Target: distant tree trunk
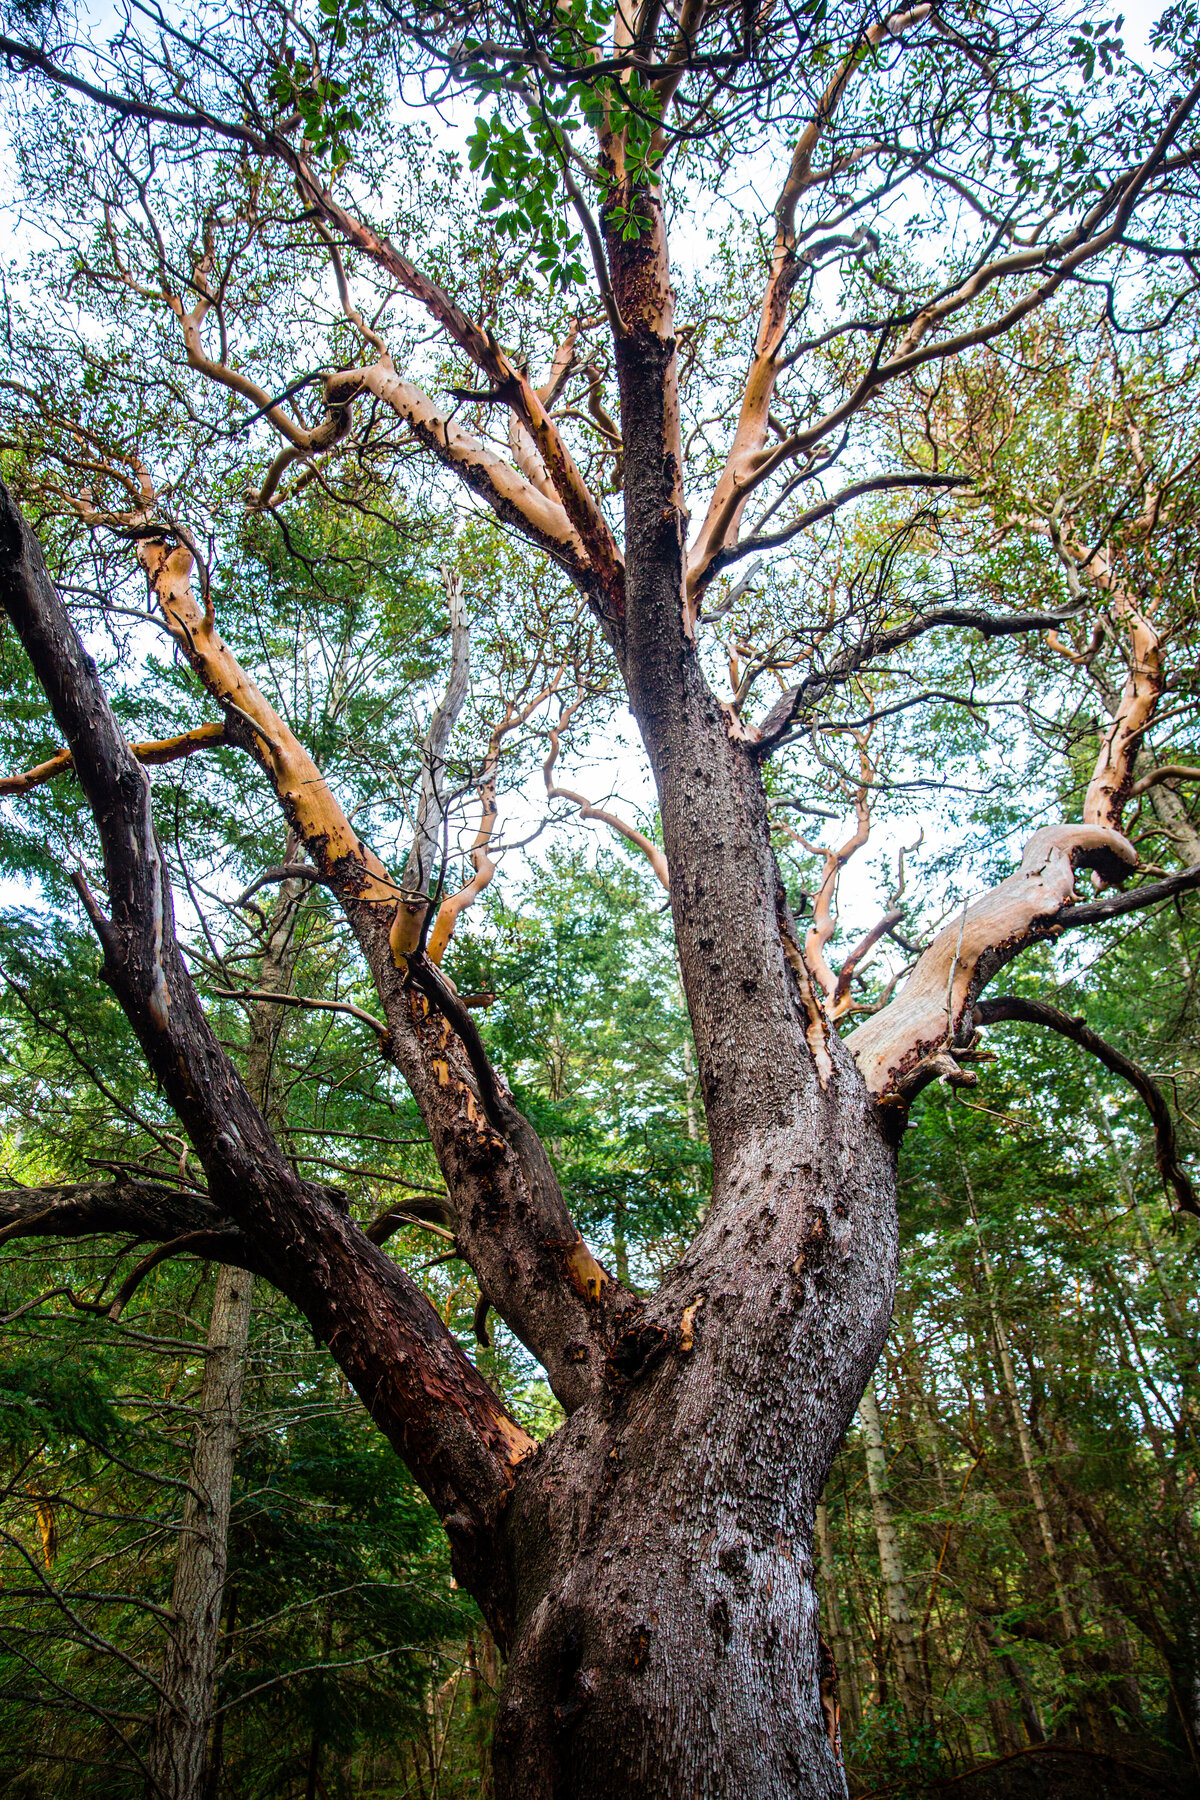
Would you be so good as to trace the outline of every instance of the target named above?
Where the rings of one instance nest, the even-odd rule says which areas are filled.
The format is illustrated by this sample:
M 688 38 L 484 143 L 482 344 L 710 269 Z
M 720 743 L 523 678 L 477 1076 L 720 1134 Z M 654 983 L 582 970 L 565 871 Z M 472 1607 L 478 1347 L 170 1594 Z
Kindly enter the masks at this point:
M 1021 1746 L 1018 1736 L 1014 1729 L 1010 1709 L 997 1681 L 995 1671 L 984 1634 L 979 1631 L 980 1672 L 995 1751 L 1001 1755 L 1019 1750 Z
M 979 1221 L 973 1187 L 965 1160 L 959 1150 L 958 1157 L 969 1208 L 974 1225 L 984 1278 L 986 1300 L 1002 1381 L 1041 1541 L 1054 1586 L 1066 1645 L 1070 1646 L 1079 1631 L 1066 1586 L 1050 1514 L 1035 1457 L 1032 1439 L 1018 1388 L 1006 1325 L 1001 1309 L 992 1264 L 979 1230 Z
M 1021 1664 L 1004 1645 L 991 1621 L 982 1616 L 978 1621 L 980 1635 L 986 1648 L 995 1653 L 1009 1680 L 1018 1694 L 1023 1725 L 1029 1744 L 1039 1744 L 1045 1741 L 1045 1732 L 1038 1709 L 1035 1694 L 1027 1673 Z
M 925 1718 L 928 1708 L 928 1697 L 917 1651 L 909 1586 L 898 1537 L 888 1482 L 886 1451 L 874 1379 L 870 1380 L 859 1404 L 859 1416 L 864 1428 L 868 1480 L 888 1616 L 896 1656 L 901 1700 L 907 1718 L 914 1724 Z
M 248 1338 L 253 1306 L 253 1277 L 244 1270 L 222 1265 L 217 1273 L 171 1600 L 171 1617 L 160 1679 L 163 1691 L 148 1750 L 148 1800 L 201 1800 L 208 1789 L 207 1770 L 225 1577 L 233 1479 L 241 1434 L 241 1410 Z M 288 988 L 295 963 L 295 925 L 303 893 L 302 883 L 282 883 L 272 913 L 258 980 L 262 991 L 281 992 Z M 261 1001 L 251 1011 L 246 1084 L 265 1113 L 270 1116 L 271 1073 L 283 1009 Z
M 213 1706 L 213 1690 L 227 1560 L 227 1544 L 233 1472 L 240 1435 L 240 1416 L 247 1338 L 252 1308 L 252 1277 L 244 1271 L 222 1265 L 218 1272 L 207 1340 L 207 1352 L 172 1592 L 171 1617 L 161 1677 L 164 1693 L 155 1722 L 147 1760 L 152 1780 L 147 1792 L 158 1800 L 198 1800 L 204 1794 L 206 1759 Z
M 839 1597 L 837 1571 L 827 1505 L 823 1500 L 816 1509 L 816 1532 L 821 1564 L 821 1573 L 831 1642 L 840 1681 L 843 1705 L 853 1728 L 857 1729 L 861 1724 L 862 1714 L 853 1641 L 843 1621 Z

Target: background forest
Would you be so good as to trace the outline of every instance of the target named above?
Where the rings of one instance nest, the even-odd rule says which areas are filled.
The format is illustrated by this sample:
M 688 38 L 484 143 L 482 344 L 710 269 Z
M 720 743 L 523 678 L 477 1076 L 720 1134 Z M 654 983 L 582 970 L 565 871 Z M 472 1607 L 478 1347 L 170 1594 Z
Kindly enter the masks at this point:
M 832 1472 L 817 1519 L 824 1629 L 840 1673 L 842 1742 L 852 1796 L 1200 1793 L 1200 1371 L 1196 1228 L 1164 1196 L 1162 1141 L 1129 1083 L 1072 1045 L 1019 1024 L 989 1036 L 976 1086 L 933 1083 L 915 1104 L 901 1152 L 902 1275 L 890 1340 Z M 123 1800 L 148 1792 L 153 1724 L 187 1676 L 188 1633 L 218 1636 L 207 1800 L 452 1800 L 490 1793 L 487 1754 L 501 1663 L 473 1602 L 454 1585 L 442 1526 L 297 1312 L 262 1281 L 189 1257 L 37 1239 L 20 1222 L 0 1234 L 0 1797 Z M 851 686 L 862 724 L 814 722 L 771 771 L 774 839 L 793 905 L 843 955 L 848 1025 L 884 1002 L 934 932 L 1010 867 L 1013 849 L 1044 818 L 1074 820 L 1121 682 L 1132 594 L 1173 658 L 1126 829 L 1151 870 L 1199 863 L 1200 308 L 1192 291 L 1165 302 L 1150 274 L 1118 327 L 1103 293 L 1061 300 L 1000 343 L 871 403 L 870 454 L 962 483 L 921 497 L 875 495 L 794 546 L 783 564 L 720 578 L 707 616 L 736 714 L 751 691 L 834 656 L 841 622 L 941 602 L 1077 608 L 1062 628 L 1010 642 L 926 636 L 917 667 Z M 450 794 L 436 854 L 439 888 L 466 896 L 444 966 L 546 1145 L 587 1241 L 624 1281 L 653 1288 L 704 1217 L 711 1161 L 651 812 L 628 803 L 644 777 L 623 745 L 597 629 L 563 579 L 407 466 L 398 426 L 337 475 L 339 511 L 302 475 L 284 513 L 225 510 L 203 563 L 222 632 L 332 783 L 355 826 L 398 868 L 419 824 L 422 771 L 439 762 Z M 528 1432 L 544 1437 L 562 1417 L 538 1368 L 489 1310 L 445 1223 L 440 1171 L 416 1106 L 378 1047 L 385 1029 L 343 916 L 322 883 L 297 873 L 297 850 L 252 762 L 226 742 L 154 770 L 154 806 L 190 966 L 221 1036 L 300 1174 L 326 1183 L 420 1283 Z M 4 878 L 0 1152 L 6 1187 L 79 1180 L 82 1170 L 199 1185 L 197 1167 L 100 972 L 100 953 L 65 872 L 90 826 L 72 776 L 36 768 L 60 740 L 8 626 L 0 631 L 0 873 Z M 48 467 L 74 480 L 117 439 L 121 403 L 153 420 L 163 392 L 129 372 L 132 340 L 178 376 L 175 317 L 62 246 L 45 250 L 41 279 L 88 290 L 92 327 L 9 300 L 0 473 L 22 494 L 131 740 L 189 731 L 205 707 L 120 545 L 65 517 Z M 1191 899 L 1044 946 L 1001 975 L 992 992 L 1049 999 L 1148 1070 L 1167 1098 L 1183 1167 L 1200 1153 L 1200 924 Z M 268 393 L 291 375 L 292 335 L 374 330 L 324 297 L 296 324 L 306 255 L 273 216 L 228 278 Z M 447 214 L 447 254 L 514 342 L 529 295 L 488 234 L 458 238 L 456 172 L 415 138 L 402 208 Z M 175 491 L 204 475 L 227 500 L 235 425 L 215 412 L 178 445 Z M 226 1573 L 216 1613 L 188 1610 L 197 1485 L 229 1496 L 207 1521 Z M 26 124 L 24 176 L 48 193 L 74 155 L 63 117 Z M 593 435 L 591 474 L 612 479 L 613 427 L 589 363 L 574 415 Z M 732 227 L 716 246 L 713 281 L 736 295 L 750 259 Z M 720 368 L 723 329 L 696 292 L 692 353 Z M 114 267 L 130 242 L 109 220 Z

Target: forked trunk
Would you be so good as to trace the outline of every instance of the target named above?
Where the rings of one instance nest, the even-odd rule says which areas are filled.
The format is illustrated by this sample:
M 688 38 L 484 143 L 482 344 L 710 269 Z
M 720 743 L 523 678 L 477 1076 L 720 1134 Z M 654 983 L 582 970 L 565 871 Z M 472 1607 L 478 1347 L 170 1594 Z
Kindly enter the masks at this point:
M 649 332 L 621 346 L 626 465 L 626 610 L 618 655 L 658 788 L 676 934 L 713 1154 L 713 1199 L 695 1241 L 613 1354 L 604 1395 L 579 1409 L 519 1472 L 504 1531 L 513 1573 L 514 1625 L 494 1744 L 497 1800 L 832 1799 L 845 1793 L 814 1573 L 814 1514 L 834 1454 L 884 1342 L 893 1300 L 897 1255 L 894 1150 L 849 1054 L 816 1007 L 773 854 L 759 762 L 709 688 L 682 618 L 683 537 L 664 362 L 674 345 Z
M 711 1796 L 713 1800 L 827 1799 L 845 1792 L 826 1695 L 814 1568 L 814 1514 L 828 1468 L 886 1332 L 896 1260 L 891 1153 L 854 1097 L 853 1072 L 838 1070 L 844 1103 L 788 1119 L 766 1116 L 719 1175 L 712 1211 L 683 1263 L 650 1306 L 642 1369 L 632 1368 L 605 1405 L 576 1412 L 521 1475 L 505 1531 L 518 1595 L 516 1626 L 494 1748 L 498 1800 L 663 1800 L 663 1796 Z

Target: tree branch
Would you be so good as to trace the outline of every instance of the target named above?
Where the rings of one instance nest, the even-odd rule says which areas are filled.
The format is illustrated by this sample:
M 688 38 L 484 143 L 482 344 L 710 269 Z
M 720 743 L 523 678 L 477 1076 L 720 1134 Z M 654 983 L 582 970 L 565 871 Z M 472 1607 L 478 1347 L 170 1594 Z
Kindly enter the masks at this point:
M 187 757 L 200 750 L 230 743 L 225 723 L 212 722 L 172 738 L 129 744 L 130 752 L 145 766 L 161 766 Z M 0 796 L 20 795 L 70 770 L 73 766 L 73 757 L 70 748 L 63 748 L 48 760 L 19 775 L 0 779 Z
M 318 767 L 219 637 L 211 607 L 202 610 L 190 587 L 190 551 L 143 539 L 136 550 L 173 637 L 211 695 L 235 715 L 227 728 L 265 772 L 294 831 L 342 907 L 371 969 L 388 1029 L 381 1046 L 406 1079 L 422 1112 L 456 1209 L 458 1246 L 486 1286 L 496 1310 L 546 1367 L 554 1392 L 569 1411 L 595 1392 L 601 1380 L 612 1337 L 637 1299 L 609 1276 L 584 1245 L 544 1149 L 529 1124 L 500 1139 L 478 1115 L 479 1098 L 466 1050 L 458 1051 L 445 1022 L 428 1018 L 428 1003 L 406 983 L 407 957 L 419 942 L 427 905 L 406 905 L 406 891 L 355 832 Z M 493 736 L 480 785 L 483 813 L 472 858 L 476 872 L 467 887 L 443 901 L 429 938 L 428 957 L 437 962 L 459 915 L 486 883 L 495 864 L 486 852 L 495 820 L 495 759 L 503 727 Z M 500 1192 L 511 1197 L 502 1224 L 496 1209 Z
M 1200 864 L 1196 864 L 1163 879 L 1122 893 L 1116 893 L 1099 900 L 1081 903 L 1070 908 L 1058 922 L 1059 929 L 1083 928 L 1150 907 L 1200 887 Z
M 1200 1217 L 1200 1204 L 1192 1183 L 1180 1161 L 1174 1121 L 1163 1094 L 1147 1071 L 1090 1029 L 1082 1017 L 1072 1016 L 1045 1002 L 1006 996 L 978 1003 L 974 1010 L 974 1021 L 980 1028 L 1011 1020 L 1039 1025 L 1075 1042 L 1133 1087 L 1145 1104 L 1154 1126 L 1156 1162 L 1168 1193 L 1174 1192 L 1180 1210 Z
M 95 672 L 46 573 L 39 547 L 0 483 L 0 602 L 14 625 L 71 751 L 101 839 L 110 912 L 106 918 L 85 888 L 81 890 L 104 950 L 104 972 L 207 1173 L 211 1198 L 247 1236 L 270 1279 L 297 1304 L 324 1340 L 445 1520 L 465 1579 L 506 1632 L 509 1605 L 500 1570 L 489 1568 L 494 1519 L 511 1488 L 516 1464 L 533 1446 L 461 1351 L 425 1296 L 322 1191 L 298 1180 L 212 1031 L 177 946 L 169 881 L 153 828 L 147 776 L 128 750 Z M 200 620 L 215 656 L 223 650 L 209 620 Z M 283 774 L 292 767 L 281 752 Z
M 1090 867 L 1112 882 L 1126 878 L 1138 864 L 1135 850 L 1119 833 L 1101 826 L 1053 825 L 1035 832 L 1026 845 L 1018 871 L 960 913 L 923 953 L 895 999 L 852 1032 L 846 1040 L 870 1092 L 882 1104 L 905 1108 L 917 1091 L 936 1075 L 957 1076 L 954 1051 L 969 1049 L 974 1032 L 972 1010 L 983 987 L 1004 966 L 1033 942 L 1052 937 L 1065 925 L 1076 923 L 1076 913 L 1096 910 L 1075 905 L 1076 870 Z
M 118 1233 L 137 1240 L 160 1241 L 194 1231 L 230 1233 L 236 1230 L 233 1221 L 203 1192 L 120 1175 L 111 1181 L 10 1188 L 0 1192 L 0 1244 L 22 1237 L 80 1237 Z
M 1200 780 L 1200 770 L 1186 765 L 1168 764 L 1156 768 L 1133 784 L 1129 791 L 1129 798 L 1133 799 L 1147 792 L 1155 786 L 1167 781 L 1178 780 Z
M 832 660 L 826 669 L 815 672 L 781 696 L 758 727 L 758 753 L 765 756 L 778 747 L 796 721 L 806 702 L 816 699 L 830 688 L 847 680 L 874 659 L 900 648 L 931 630 L 947 626 L 978 630 L 985 639 L 1028 631 L 1043 631 L 1064 623 L 1079 611 L 1079 603 L 1074 601 L 1068 606 L 1053 611 L 994 615 L 971 607 L 942 607 L 919 615 L 903 625 L 869 633 Z

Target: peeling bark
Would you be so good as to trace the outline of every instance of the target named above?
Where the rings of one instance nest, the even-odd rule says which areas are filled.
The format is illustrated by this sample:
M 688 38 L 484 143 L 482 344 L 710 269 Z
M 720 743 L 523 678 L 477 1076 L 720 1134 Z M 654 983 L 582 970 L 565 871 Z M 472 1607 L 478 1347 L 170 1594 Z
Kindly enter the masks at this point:
M 1138 865 L 1136 852 L 1126 839 L 1110 827 L 1057 825 L 1039 829 L 1027 842 L 1018 871 L 961 912 L 957 920 L 943 928 L 919 960 L 895 999 L 849 1035 L 846 1042 L 870 1091 L 883 1103 L 903 1108 L 915 1092 L 935 1075 L 954 1072 L 953 1051 L 969 1048 L 974 1032 L 972 1009 L 984 986 L 1001 968 L 1032 943 L 1055 935 L 1075 902 L 1075 873 L 1082 868 L 1094 868 L 1110 881 L 1122 880 Z

